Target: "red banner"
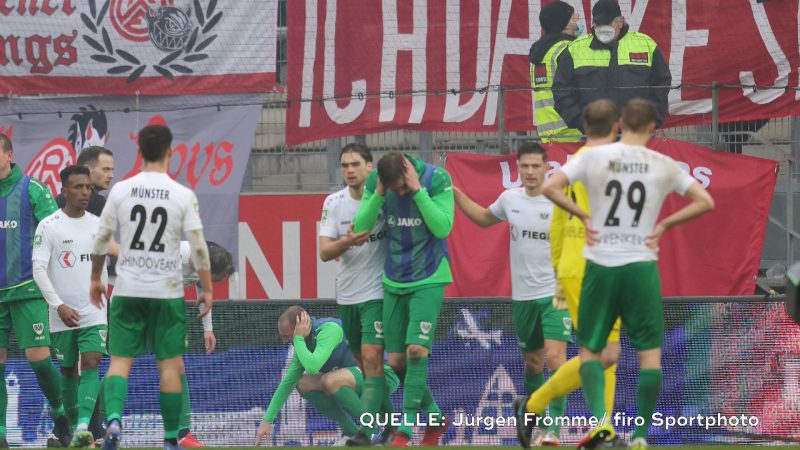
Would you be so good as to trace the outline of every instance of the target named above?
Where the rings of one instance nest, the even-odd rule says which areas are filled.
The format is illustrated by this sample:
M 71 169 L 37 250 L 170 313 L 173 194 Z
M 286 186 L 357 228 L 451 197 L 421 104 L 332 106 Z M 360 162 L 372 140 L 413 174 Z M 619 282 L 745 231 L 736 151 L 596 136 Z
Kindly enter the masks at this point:
M 663 295 L 750 295 L 754 291 L 768 213 L 777 176 L 776 163 L 770 160 L 715 151 L 699 146 L 675 140 L 657 138 L 648 143 L 650 147 L 673 158 L 714 196 L 716 206 L 713 211 L 692 222 L 667 231 L 660 245 L 659 264 Z M 508 248 L 508 227 L 503 224 L 481 230 L 457 209 L 454 227 L 449 239 L 455 283 L 445 292 L 449 296 L 510 296 Z M 450 153 L 445 166 L 452 175 L 454 185 L 460 188 L 479 204 L 489 206 L 504 189 L 520 186 L 514 155 L 491 156 Z M 561 167 L 567 155 L 577 150 L 577 145 L 549 145 L 548 153 L 551 172 Z M 662 213 L 664 217 L 685 205 L 688 201 L 674 193 L 666 198 Z
M 334 0 L 288 1 L 288 91 L 291 101 L 287 110 L 286 139 L 289 145 L 318 139 L 404 128 L 427 130 L 488 131 L 497 130 L 498 86 L 503 86 L 505 130 L 527 131 L 533 128 L 531 93 L 527 54 L 531 44 L 541 36 L 538 20 L 542 0 L 516 0 L 382 1 L 338 2 Z M 683 88 L 671 91 L 669 126 L 710 122 L 712 81 L 726 85 L 757 85 L 763 88 L 722 87 L 718 97 L 721 122 L 798 114 L 800 53 L 798 46 L 798 0 L 759 2 L 751 0 L 657 1 L 620 1 L 622 12 L 632 30 L 645 32 L 654 38 L 671 68 L 674 84 Z M 590 0 L 571 0 L 587 27 L 591 15 Z

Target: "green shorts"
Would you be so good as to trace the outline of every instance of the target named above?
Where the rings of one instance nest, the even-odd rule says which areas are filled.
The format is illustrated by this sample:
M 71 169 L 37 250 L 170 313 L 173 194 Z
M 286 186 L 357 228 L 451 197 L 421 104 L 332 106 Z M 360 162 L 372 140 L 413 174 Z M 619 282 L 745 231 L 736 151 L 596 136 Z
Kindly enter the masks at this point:
M 183 298 L 163 299 L 157 299 L 117 296 L 113 296 L 111 302 L 108 327 L 109 341 L 109 351 L 112 356 L 132 357 L 152 351 L 157 359 L 166 359 L 179 356 L 186 351 L 185 303 Z
M 543 348 L 545 339 L 572 342 L 572 323 L 567 310 L 555 310 L 552 305 L 552 296 L 539 299 L 531 300 L 512 300 L 512 318 L 520 351 L 524 353 L 537 351 Z
M 567 309 L 561 310 L 555 309 L 552 304 L 552 297 L 534 300 L 542 304 L 542 326 L 544 339 L 549 340 L 557 340 L 571 343 L 573 330 L 571 318 Z
M 444 287 L 443 283 L 403 289 L 385 289 L 384 294 L 383 312 L 384 338 L 386 352 L 401 353 L 405 351 L 407 345 L 416 344 L 431 349 L 435 334 L 436 326 L 443 300 Z
M 645 350 L 662 347 L 664 335 L 663 305 L 660 292 L 660 281 L 656 261 L 637 262 L 617 267 L 607 267 L 588 261 L 581 289 L 578 313 L 580 326 L 578 330 L 578 340 L 581 346 L 598 353 L 605 347 L 608 336 L 617 318 L 621 316 L 623 332 L 629 337 L 631 345 L 635 350 Z
M 338 310 L 344 332 L 344 336 L 347 341 L 350 351 L 354 353 L 361 353 L 361 344 L 374 344 L 383 346 L 384 342 L 382 312 L 383 314 L 383 299 L 377 299 L 351 305 L 338 305 Z
M 49 346 L 51 342 L 49 331 L 49 315 L 47 302 L 41 299 L 20 300 L 0 303 L 0 348 L 8 349 L 9 334 L 12 329 L 19 343 L 20 349 L 42 346 Z
M 399 378 L 387 363 L 383 365 L 386 382 L 386 385 L 390 394 L 396 391 L 399 385 Z M 358 366 L 352 366 L 345 369 L 350 371 L 356 382 L 354 391 L 360 396 L 363 388 L 363 374 L 361 370 Z
M 77 366 L 80 354 L 91 352 L 95 352 L 103 354 L 107 354 L 106 346 L 108 326 L 104 324 L 100 324 L 92 326 L 51 333 L 52 346 L 53 352 L 61 367 L 70 368 Z

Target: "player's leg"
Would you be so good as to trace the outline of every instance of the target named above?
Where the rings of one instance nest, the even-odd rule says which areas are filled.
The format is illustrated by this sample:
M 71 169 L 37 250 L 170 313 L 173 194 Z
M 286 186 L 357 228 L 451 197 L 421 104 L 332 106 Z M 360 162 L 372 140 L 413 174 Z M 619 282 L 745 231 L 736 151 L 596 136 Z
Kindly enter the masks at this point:
M 542 332 L 538 306 L 535 300 L 522 301 L 515 299 L 512 303 L 512 317 L 519 348 L 522 355 L 524 370 L 524 386 L 526 395 L 529 395 L 538 389 L 544 382 L 543 369 L 544 357 Z
M 60 377 L 51 360 L 50 349 L 49 319 L 48 306 L 42 299 L 16 301 L 10 304 L 10 312 L 13 330 L 18 340 L 20 349 L 24 349 L 27 359 L 36 376 L 39 385 L 50 405 L 50 411 L 54 421 L 53 433 L 62 446 L 67 446 L 71 437 L 71 428 L 65 412 L 61 394 Z
M 342 368 L 323 374 L 321 381 L 323 390 L 325 394 L 333 398 L 340 407 L 351 416 L 353 420 L 357 425 L 361 425 L 361 417 L 364 412 L 360 396 L 363 386 L 363 375 L 359 367 L 353 366 L 354 367 Z
M 148 338 L 152 344 L 153 352 L 156 357 L 160 380 L 160 391 L 159 396 L 164 432 L 165 448 L 178 448 L 177 440 L 184 397 L 181 382 L 181 374 L 185 372 L 182 355 L 186 350 L 186 331 L 185 302 L 183 297 L 168 299 L 149 300 L 148 327 Z
M 135 356 L 145 353 L 147 349 L 147 338 L 146 334 L 149 314 L 149 299 L 119 296 L 114 296 L 110 302 L 108 322 L 108 350 L 110 355 L 110 363 L 109 368 L 104 377 L 104 390 L 103 394 L 106 412 L 107 428 L 103 446 L 103 450 L 116 450 L 121 434 L 121 415 L 127 392 L 127 380 Z
M 358 428 L 356 425 L 340 407 L 334 398 L 325 394 L 322 384 L 322 376 L 324 375 L 319 373 L 314 375 L 303 375 L 296 387 L 301 396 L 313 406 L 318 412 L 327 417 L 339 425 L 344 435 L 351 436 L 358 432 Z
M 604 368 L 604 377 L 605 381 L 604 394 L 604 400 L 605 408 L 609 415 L 613 414 L 616 389 L 616 378 L 617 362 L 621 353 L 620 340 L 620 335 L 621 321 L 619 318 L 614 324 L 608 338 L 607 343 L 601 354 L 601 362 Z
M 97 325 L 75 330 L 77 344 L 76 346 L 80 353 L 80 383 L 78 389 L 78 422 L 70 447 L 87 447 L 93 442 L 93 436 L 89 429 L 89 423 L 96 404 L 100 384 L 98 370 L 101 359 L 106 353 L 106 347 L 107 325 Z
M 550 377 L 554 376 L 566 362 L 567 343 L 572 342 L 572 322 L 568 310 L 556 310 L 552 304 L 552 296 L 544 299 L 537 300 L 543 309 L 542 324 L 544 339 L 545 361 Z M 549 416 L 554 419 L 552 424 L 548 429 L 547 433 L 542 441 L 542 445 L 560 445 L 560 421 L 555 419 L 564 416 L 567 397 L 563 395 L 553 399 L 549 405 Z
M 73 431 L 77 425 L 78 417 L 78 405 L 79 371 L 77 366 L 79 352 L 77 340 L 77 336 L 78 330 L 67 330 L 59 332 L 50 333 L 52 351 L 59 363 L 61 376 L 61 393 L 66 415 Z
M 7 405 L 8 401 L 6 384 L 5 379 L 5 368 L 7 360 L 7 351 L 9 339 L 9 334 L 12 327 L 11 317 L 9 303 L 2 302 L 0 305 L 0 374 L 2 374 L 2 382 L 0 382 L 0 448 L 8 448 L 9 446 L 6 437 L 6 423 Z
M 359 366 L 363 367 L 362 363 L 361 348 L 361 326 L 359 316 L 359 305 L 345 305 L 337 304 L 337 308 L 339 317 L 342 322 L 342 326 L 345 340 L 347 341 L 348 347 L 356 360 Z
M 388 354 L 388 364 L 398 377 L 399 383 L 404 384 L 406 374 L 405 343 L 406 331 L 408 327 L 408 302 L 406 297 L 384 286 L 384 298 L 382 315 L 383 319 L 383 326 L 385 349 Z M 406 439 L 410 439 L 410 435 L 404 435 Z
M 660 359 L 664 333 L 663 308 L 660 292 L 660 282 L 656 262 L 641 262 L 626 265 L 621 268 L 622 276 L 629 281 L 622 296 L 622 323 L 630 339 L 631 345 L 638 352 L 640 365 L 637 392 L 637 415 L 644 418 L 644 424 L 637 426 L 632 435 L 632 444 L 640 446 L 646 445 L 647 432 L 660 392 L 662 377 Z
M 196 438 L 191 432 L 191 403 L 188 378 L 184 367 L 180 375 L 180 379 L 182 390 L 182 403 L 180 417 L 178 437 L 178 442 L 181 447 L 188 448 L 202 448 L 206 446 Z M 188 347 L 188 339 L 187 341 L 187 349 Z

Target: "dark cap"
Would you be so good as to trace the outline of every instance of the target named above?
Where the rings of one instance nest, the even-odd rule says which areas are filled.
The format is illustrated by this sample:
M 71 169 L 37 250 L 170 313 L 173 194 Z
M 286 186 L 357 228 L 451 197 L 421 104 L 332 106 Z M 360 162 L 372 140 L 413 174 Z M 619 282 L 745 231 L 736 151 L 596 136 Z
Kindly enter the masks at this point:
M 605 25 L 609 24 L 617 17 L 622 16 L 620 8 L 616 0 L 599 0 L 592 9 L 592 20 L 594 24 Z
M 559 33 L 565 29 L 571 18 L 574 12 L 574 8 L 570 5 L 562 1 L 558 0 L 559 1 L 552 2 L 544 6 L 541 11 L 539 17 L 540 24 L 546 33 Z

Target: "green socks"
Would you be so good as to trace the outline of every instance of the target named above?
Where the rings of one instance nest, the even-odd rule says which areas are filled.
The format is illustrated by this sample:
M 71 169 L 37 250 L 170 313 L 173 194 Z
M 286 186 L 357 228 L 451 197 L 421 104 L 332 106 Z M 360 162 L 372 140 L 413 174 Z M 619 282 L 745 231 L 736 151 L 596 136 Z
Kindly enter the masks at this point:
M 540 387 L 544 384 L 544 376 L 542 372 L 533 374 L 526 372 L 524 374 L 524 385 L 525 389 L 526 397 L 528 397 Z
M 640 369 L 639 374 L 637 397 L 637 415 L 644 418 L 645 422 L 642 426 L 637 426 L 632 435 L 632 439 L 641 437 L 646 439 L 651 417 L 652 417 L 659 396 L 662 380 L 662 369 Z
M 188 383 L 188 379 L 185 373 L 182 373 L 180 376 L 183 397 L 182 400 L 182 406 L 180 416 L 179 430 L 190 430 L 191 409 L 189 389 Z
M 557 436 L 560 432 L 560 423 L 557 418 L 564 416 L 564 412 L 566 407 L 567 396 L 561 396 L 552 400 L 549 404 L 549 415 L 553 420 L 553 424 L 547 430 L 555 432 Z M 555 371 L 550 372 L 550 377 L 555 376 L 553 375 L 557 372 Z
M 403 410 L 405 418 L 404 422 L 405 423 L 397 429 L 411 438 L 412 433 L 411 426 L 405 424 L 413 422 L 422 405 L 424 399 L 430 409 L 430 403 L 435 404 L 429 390 L 427 385 L 428 367 L 428 356 L 417 358 L 408 358 L 403 394 Z
M 372 414 L 374 418 L 382 409 L 381 407 L 384 402 L 386 388 L 385 376 L 366 376 L 364 380 L 363 389 L 361 400 L 362 410 L 367 413 Z M 371 433 L 373 431 L 373 427 L 365 427 Z M 360 417 L 356 417 L 356 421 L 360 422 Z
M 80 383 L 78 387 L 78 425 L 84 424 L 88 425 L 90 421 L 97 399 L 100 383 L 98 376 L 98 369 L 87 369 L 82 371 L 80 378 Z
M 605 420 L 605 411 L 604 390 L 605 378 L 603 368 L 599 360 L 589 360 L 581 363 L 580 370 L 581 380 L 586 401 L 590 411 L 598 420 Z
M 104 380 L 105 387 L 104 391 L 105 403 L 107 414 L 107 418 L 109 422 L 116 419 L 121 421 L 121 414 L 127 392 L 127 388 L 128 382 L 126 378 L 118 375 L 107 375 Z
M 61 396 L 60 377 L 55 367 L 52 363 L 49 357 L 36 361 L 31 361 L 30 365 L 34 372 L 38 383 L 42 391 L 49 402 L 53 418 L 63 415 L 65 412 Z
M 74 429 L 78 422 L 79 414 L 78 410 L 80 377 L 76 375 L 68 376 L 61 374 L 61 394 L 65 411 L 68 421 L 73 428 Z
M 160 408 L 162 416 L 164 431 L 164 439 L 176 439 L 178 434 L 182 408 L 183 404 L 183 392 L 162 392 L 159 393 Z
M 358 428 L 355 424 L 344 412 L 334 399 L 329 397 L 320 391 L 311 391 L 303 394 L 303 398 L 310 402 L 318 412 L 329 418 L 335 422 L 341 427 L 343 434 L 350 436 L 354 435 L 358 432 Z
M 363 412 L 362 403 L 361 399 L 355 391 L 349 387 L 342 386 L 333 395 L 334 398 L 339 406 L 352 417 L 354 421 L 360 423 L 360 418 Z

